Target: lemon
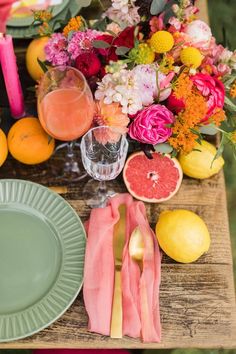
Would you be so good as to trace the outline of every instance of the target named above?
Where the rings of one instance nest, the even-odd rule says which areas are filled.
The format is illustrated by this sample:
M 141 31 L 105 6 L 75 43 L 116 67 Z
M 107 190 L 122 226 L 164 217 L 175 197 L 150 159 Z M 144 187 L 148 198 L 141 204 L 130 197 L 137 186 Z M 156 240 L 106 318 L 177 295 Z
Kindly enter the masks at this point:
M 45 46 L 47 43 L 49 39 L 49 37 L 39 37 L 41 38 L 36 38 L 31 41 L 27 49 L 26 54 L 26 66 L 29 73 L 32 78 L 36 81 L 38 81 L 41 77 L 43 75 L 43 71 L 38 62 L 37 59 L 38 57 L 41 61 L 45 61 L 46 57 L 44 50 Z
M 7 139 L 5 134 L 0 128 L 0 166 L 2 166 L 6 159 L 8 154 L 8 152 Z
M 150 45 L 154 52 L 159 53 L 163 53 L 167 52 L 171 50 L 174 44 L 174 39 L 171 33 L 170 33 L 166 31 L 157 31 L 157 32 L 153 34 L 150 40 Z
M 196 69 L 197 68 L 201 65 L 202 60 L 202 56 L 199 50 L 193 47 L 189 47 L 182 49 L 180 55 L 181 62 L 185 65 Z
M 210 244 L 210 236 L 205 222 L 195 213 L 188 210 L 179 209 L 171 211 L 165 211 L 161 213 L 156 226 L 156 235 L 161 248 L 166 254 L 177 262 L 186 263 L 190 263 L 195 261 L 203 254 L 208 251 Z
M 216 174 L 220 171 L 224 164 L 224 159 L 220 156 L 212 162 L 217 152 L 215 146 L 211 144 L 204 140 L 202 140 L 201 145 L 196 142 L 195 149 L 197 150 L 191 152 L 187 155 L 180 153 L 179 157 L 179 161 L 185 175 L 193 178 L 202 179 L 208 178 Z

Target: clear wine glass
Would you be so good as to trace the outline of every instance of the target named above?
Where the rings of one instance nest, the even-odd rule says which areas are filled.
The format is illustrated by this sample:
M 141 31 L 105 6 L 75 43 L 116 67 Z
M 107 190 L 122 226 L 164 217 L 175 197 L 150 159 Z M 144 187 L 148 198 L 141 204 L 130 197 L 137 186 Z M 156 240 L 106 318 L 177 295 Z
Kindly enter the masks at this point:
M 101 207 L 105 206 L 108 198 L 116 193 L 107 187 L 106 181 L 115 179 L 123 169 L 128 149 L 128 142 L 125 135 L 122 134 L 113 128 L 105 126 L 101 126 L 90 129 L 83 137 L 81 141 L 81 155 L 83 164 L 86 171 L 94 180 L 88 182 L 84 189 L 84 199 L 90 207 Z
M 79 144 L 75 141 L 85 134 L 90 128 L 93 120 L 94 110 L 94 100 L 90 89 L 85 78 L 81 72 L 73 67 L 65 66 L 58 66 L 50 69 L 45 73 L 40 81 L 38 89 L 38 111 L 39 119 L 43 127 L 48 134 L 56 139 L 67 142 L 58 146 L 56 151 L 63 148 L 67 148 L 67 152 L 60 172 L 56 171 L 57 175 L 62 174 L 64 179 L 74 181 L 78 180 L 86 176 L 85 171 L 81 172 L 78 162 L 80 157 L 76 154 L 75 147 Z M 58 163 L 56 168 L 61 168 Z

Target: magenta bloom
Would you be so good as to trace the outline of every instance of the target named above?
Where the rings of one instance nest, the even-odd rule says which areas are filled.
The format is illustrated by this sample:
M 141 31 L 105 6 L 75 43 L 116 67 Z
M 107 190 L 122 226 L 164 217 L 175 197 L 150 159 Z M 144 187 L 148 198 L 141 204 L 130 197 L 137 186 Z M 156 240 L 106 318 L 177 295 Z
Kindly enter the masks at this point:
M 223 84 L 220 80 L 215 77 L 213 77 L 208 74 L 199 73 L 191 77 L 191 79 L 196 87 L 207 100 L 208 110 L 206 117 L 205 116 L 204 121 L 208 119 L 214 112 L 216 108 L 223 108 L 224 104 L 225 94 L 225 89 Z
M 87 31 L 81 31 L 75 32 L 69 42 L 68 47 L 68 51 L 72 59 L 76 59 L 79 55 L 85 52 L 91 52 L 93 49 L 93 41 L 97 38 L 100 33 L 98 31 L 90 29 L 85 30 Z
M 68 54 L 67 51 L 67 46 L 68 44 L 67 39 L 63 34 L 59 33 L 54 33 L 49 40 L 45 47 L 46 60 L 50 62 L 53 66 L 60 65 L 65 65 L 69 64 L 70 59 Z
M 153 144 L 153 145 L 165 142 L 171 136 L 172 132 L 171 128 L 168 126 L 174 122 L 174 116 L 171 111 L 170 111 L 164 106 L 159 104 L 155 104 L 146 108 L 139 112 L 129 128 L 129 133 L 130 137 L 142 143 Z

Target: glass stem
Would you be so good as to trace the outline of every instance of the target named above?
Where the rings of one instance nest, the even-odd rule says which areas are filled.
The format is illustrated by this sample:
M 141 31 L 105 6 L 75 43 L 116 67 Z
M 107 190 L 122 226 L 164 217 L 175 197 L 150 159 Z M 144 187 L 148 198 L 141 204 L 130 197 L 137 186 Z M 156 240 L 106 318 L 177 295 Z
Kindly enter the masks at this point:
M 70 142 L 69 142 L 67 146 L 67 157 L 71 159 L 73 159 L 74 155 L 74 141 Z
M 106 191 L 107 189 L 105 181 L 103 180 L 104 181 L 100 181 L 99 186 L 99 190 L 100 194 L 106 194 Z

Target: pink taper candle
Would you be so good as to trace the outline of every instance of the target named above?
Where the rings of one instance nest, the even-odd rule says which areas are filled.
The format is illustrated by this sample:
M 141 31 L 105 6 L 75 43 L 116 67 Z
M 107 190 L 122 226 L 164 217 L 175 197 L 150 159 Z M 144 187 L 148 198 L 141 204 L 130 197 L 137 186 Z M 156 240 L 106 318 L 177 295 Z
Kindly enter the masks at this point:
M 8 97 L 11 114 L 14 118 L 21 118 L 24 114 L 24 103 L 22 89 L 21 84 L 19 78 L 18 71 L 15 54 L 14 52 L 13 45 L 12 37 L 9 35 L 4 35 L 0 33 L 0 62 L 2 69 L 3 74 Z

